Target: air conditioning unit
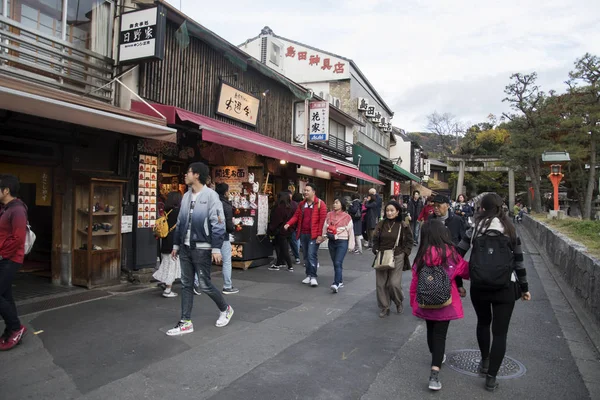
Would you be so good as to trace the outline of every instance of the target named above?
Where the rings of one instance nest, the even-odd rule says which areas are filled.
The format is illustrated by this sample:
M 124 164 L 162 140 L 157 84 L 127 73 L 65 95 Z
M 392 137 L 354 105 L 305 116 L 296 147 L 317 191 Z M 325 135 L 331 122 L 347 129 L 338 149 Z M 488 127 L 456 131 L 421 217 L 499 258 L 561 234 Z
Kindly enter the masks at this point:
M 331 96 L 329 96 L 329 103 L 337 108 L 340 108 L 341 102 L 339 98 Z

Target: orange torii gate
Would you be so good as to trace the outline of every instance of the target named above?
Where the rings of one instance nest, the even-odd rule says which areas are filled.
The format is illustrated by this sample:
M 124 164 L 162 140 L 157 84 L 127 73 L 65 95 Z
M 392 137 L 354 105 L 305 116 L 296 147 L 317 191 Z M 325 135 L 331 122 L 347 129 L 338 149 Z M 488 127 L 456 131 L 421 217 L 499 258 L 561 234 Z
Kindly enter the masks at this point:
M 508 167 L 499 165 L 497 164 L 503 160 L 496 156 L 461 155 L 446 156 L 446 162 L 458 162 L 459 166 L 448 166 L 447 171 L 453 172 L 458 171 L 459 173 L 457 184 L 457 197 L 464 183 L 464 176 L 465 172 L 508 172 L 509 188 L 509 210 L 513 209 L 515 202 L 515 185 L 514 170 Z M 471 163 L 474 162 L 483 163 L 483 166 L 466 166 L 467 162 Z

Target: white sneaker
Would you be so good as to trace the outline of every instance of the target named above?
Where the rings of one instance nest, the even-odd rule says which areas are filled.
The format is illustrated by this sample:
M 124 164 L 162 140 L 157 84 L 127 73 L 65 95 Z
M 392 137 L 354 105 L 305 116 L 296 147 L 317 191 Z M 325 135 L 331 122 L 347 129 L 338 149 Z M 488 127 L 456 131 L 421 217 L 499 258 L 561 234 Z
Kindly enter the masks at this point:
M 280 270 L 280 266 L 278 265 L 273 264 L 269 266 L 268 269 L 274 271 L 278 271 Z
M 195 295 L 199 295 L 198 296 L 202 294 L 198 286 L 196 285 L 194 285 L 193 291 Z
M 224 312 L 220 312 L 220 314 L 219 318 L 216 322 L 216 326 L 218 327 L 222 327 L 227 326 L 234 312 L 233 308 L 232 308 L 229 304 L 227 308 Z
M 308 275 L 303 281 L 302 279 L 302 284 L 309 284 L 311 281 L 311 279 Z
M 164 292 L 163 290 L 162 296 L 168 298 L 176 297 L 179 295 L 171 290 L 170 289 L 167 293 L 166 289 Z
M 187 321 L 179 321 L 175 327 L 169 330 L 168 330 L 166 334 L 170 336 L 178 336 L 194 332 L 193 325 L 190 319 Z
M 310 278 L 310 283 L 311 287 L 315 287 L 318 286 L 318 282 L 317 282 L 316 278 Z
M 338 285 L 334 284 L 333 283 L 330 287 L 333 292 L 334 293 L 338 293 L 339 287 Z
M 342 282 L 338 284 L 338 289 L 344 287 L 344 283 Z

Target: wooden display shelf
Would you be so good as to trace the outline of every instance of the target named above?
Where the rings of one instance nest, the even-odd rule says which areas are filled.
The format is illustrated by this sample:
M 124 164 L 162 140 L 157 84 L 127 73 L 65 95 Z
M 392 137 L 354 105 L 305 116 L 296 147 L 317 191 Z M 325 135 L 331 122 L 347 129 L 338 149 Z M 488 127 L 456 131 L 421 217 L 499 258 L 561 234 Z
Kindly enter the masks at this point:
M 93 216 L 116 216 L 120 214 L 116 212 L 109 212 L 100 211 L 92 213 Z M 83 214 L 88 215 L 89 215 L 89 212 L 82 209 L 77 209 L 77 211 Z
M 117 235 L 117 233 L 115 232 L 95 231 L 97 232 L 92 232 L 92 236 L 108 236 Z M 87 231 L 80 229 L 77 230 L 77 231 L 82 234 L 87 235 L 88 233 Z

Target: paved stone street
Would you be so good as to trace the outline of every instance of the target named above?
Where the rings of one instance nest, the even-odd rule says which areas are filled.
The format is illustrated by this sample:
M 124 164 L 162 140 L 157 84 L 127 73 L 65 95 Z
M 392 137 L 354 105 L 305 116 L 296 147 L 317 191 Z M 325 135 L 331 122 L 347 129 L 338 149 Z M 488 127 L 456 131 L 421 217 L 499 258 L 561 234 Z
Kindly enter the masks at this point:
M 428 398 L 575 399 L 600 398 L 600 362 L 592 343 L 545 266 L 542 255 L 526 241 L 526 260 L 533 301 L 517 303 L 510 330 L 505 373 L 521 376 L 501 380 L 499 390 L 492 395 L 484 390 L 482 378 L 458 372 L 455 368 L 461 365 L 468 368 L 469 354 L 460 350 L 477 349 L 474 313 L 468 297 L 464 300 L 466 319 L 450 323 L 447 345 L 448 361 L 441 373 L 442 392 L 432 394 L 427 388 L 430 357 L 427 349 L 424 322 L 412 316 L 408 303 L 403 315 L 394 314 L 384 319 L 379 319 L 374 292 L 374 274 L 370 267 L 371 256 L 347 255 L 344 272 L 345 287 L 336 296 L 329 291 L 333 272 L 327 251 L 320 251 L 319 288 L 311 288 L 301 284 L 303 270 L 297 267 L 295 272 L 269 271 L 264 267 L 244 271 L 234 270 L 234 283 L 242 292 L 227 297 L 236 311 L 231 324 L 225 328 L 216 328 L 217 309 L 207 296 L 195 297 L 193 316 L 195 333 L 177 338 L 168 337 L 163 333 L 178 321 L 181 298 L 164 299 L 159 289 L 124 294 L 23 317 L 30 333 L 16 350 L 0 354 L 0 399 L 240 399 L 419 399 Z M 405 272 L 403 286 L 407 297 L 410 273 Z M 218 273 L 214 279 L 219 287 L 222 282 Z

